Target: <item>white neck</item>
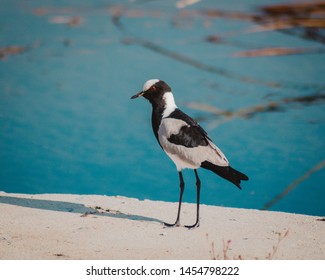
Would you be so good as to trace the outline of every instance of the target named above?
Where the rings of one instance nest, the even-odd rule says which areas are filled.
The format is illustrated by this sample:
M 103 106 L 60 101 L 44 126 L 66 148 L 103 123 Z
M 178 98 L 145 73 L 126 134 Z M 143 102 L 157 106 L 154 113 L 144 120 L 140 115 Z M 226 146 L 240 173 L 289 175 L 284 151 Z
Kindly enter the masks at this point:
M 163 98 L 165 102 L 165 108 L 163 112 L 163 118 L 167 117 L 177 108 L 177 104 L 176 106 L 172 92 L 165 92 L 163 96 Z

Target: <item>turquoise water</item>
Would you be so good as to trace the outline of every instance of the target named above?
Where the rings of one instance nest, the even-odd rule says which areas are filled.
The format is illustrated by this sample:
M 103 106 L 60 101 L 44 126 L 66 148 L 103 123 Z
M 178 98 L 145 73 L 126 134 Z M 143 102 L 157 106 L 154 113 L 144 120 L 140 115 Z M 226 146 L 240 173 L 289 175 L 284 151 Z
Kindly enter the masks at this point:
M 315 215 L 325 215 L 325 148 L 324 74 L 325 68 L 323 46 L 321 42 L 278 31 L 248 32 L 258 25 L 251 20 L 207 15 L 206 10 L 221 9 L 228 12 L 257 13 L 260 6 L 281 1 L 248 1 L 229 4 L 229 1 L 203 1 L 182 9 L 177 8 L 174 1 L 29 1 L 2 0 L 0 4 L 0 48 L 18 46 L 19 53 L 14 54 L 13 48 L 0 58 L 0 190 L 8 192 L 37 193 L 63 193 L 119 195 L 147 199 L 171 201 L 178 201 L 178 175 L 173 164 L 157 144 L 151 129 L 151 107 L 144 99 L 130 100 L 131 96 L 140 90 L 145 81 L 152 78 L 162 78 L 172 87 L 178 107 L 196 118 L 226 155 L 233 167 L 247 174 L 251 181 L 244 182 L 242 191 L 206 170 L 199 170 L 202 183 L 202 203 L 225 206 L 274 210 Z M 239 52 L 270 47 L 305 48 L 313 50 L 302 54 L 246 57 L 238 56 Z M 192 170 L 183 172 L 186 185 L 184 201 L 195 202 L 195 178 Z M 226 115 L 219 115 L 207 110 L 206 105 L 234 113 Z M 269 103 L 277 105 L 267 109 Z M 206 38 L 222 38 L 215 41 Z

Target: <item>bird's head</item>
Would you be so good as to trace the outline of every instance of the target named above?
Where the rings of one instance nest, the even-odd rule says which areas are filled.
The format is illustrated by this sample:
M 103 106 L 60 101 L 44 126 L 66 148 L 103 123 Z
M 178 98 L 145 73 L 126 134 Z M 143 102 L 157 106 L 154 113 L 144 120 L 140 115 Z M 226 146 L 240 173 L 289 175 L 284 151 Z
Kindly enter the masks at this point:
M 143 90 L 136 94 L 131 97 L 131 99 L 134 99 L 139 97 L 142 96 L 148 100 L 153 104 L 159 105 L 159 104 L 163 102 L 166 97 L 166 95 L 171 95 L 171 89 L 164 81 L 156 79 L 151 79 L 147 81 L 146 81 L 143 87 Z

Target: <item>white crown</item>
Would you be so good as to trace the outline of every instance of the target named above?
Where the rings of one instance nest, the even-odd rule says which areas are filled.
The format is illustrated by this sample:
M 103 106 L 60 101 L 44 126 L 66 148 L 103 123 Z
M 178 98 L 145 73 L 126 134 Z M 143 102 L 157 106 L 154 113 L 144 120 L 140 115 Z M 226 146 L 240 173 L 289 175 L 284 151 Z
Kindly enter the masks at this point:
M 151 79 L 147 81 L 146 81 L 143 87 L 143 91 L 146 91 L 147 90 L 156 83 L 159 82 L 159 79 Z

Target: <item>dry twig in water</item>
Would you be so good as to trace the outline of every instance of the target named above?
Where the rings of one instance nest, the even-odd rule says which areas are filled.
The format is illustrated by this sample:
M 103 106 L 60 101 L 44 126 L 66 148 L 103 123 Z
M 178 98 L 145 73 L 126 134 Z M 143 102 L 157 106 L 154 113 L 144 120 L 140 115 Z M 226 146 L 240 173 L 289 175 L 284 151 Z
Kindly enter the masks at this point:
M 304 174 L 293 182 L 287 187 L 279 194 L 272 199 L 263 206 L 262 210 L 266 210 L 269 209 L 276 203 L 285 197 L 288 193 L 294 189 L 300 184 L 307 179 L 314 173 L 320 170 L 325 167 L 325 159 L 314 166 L 310 169 Z

